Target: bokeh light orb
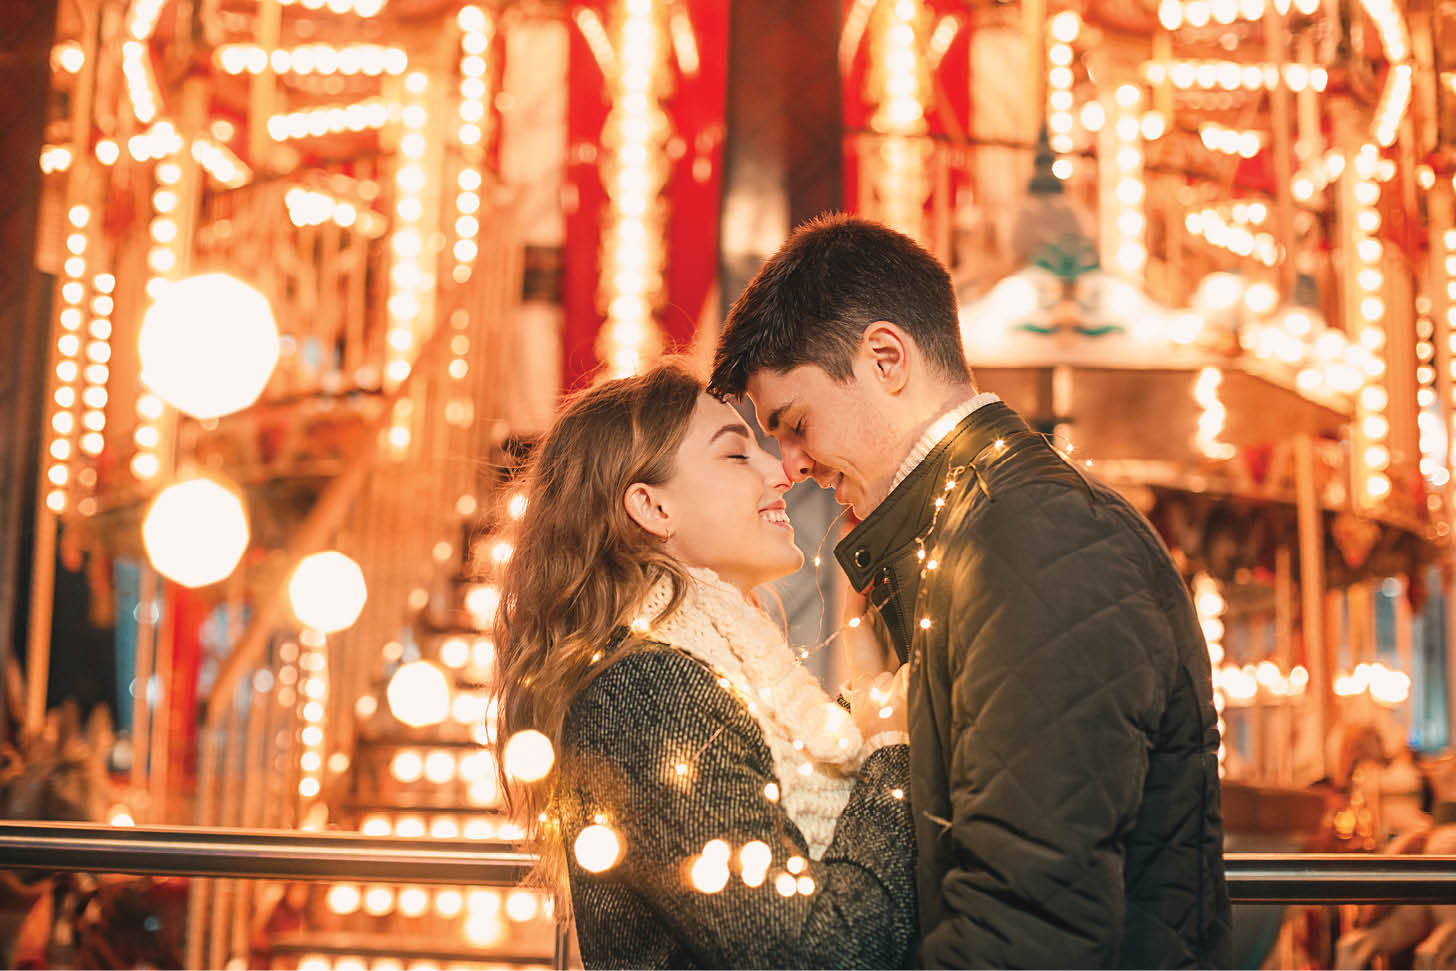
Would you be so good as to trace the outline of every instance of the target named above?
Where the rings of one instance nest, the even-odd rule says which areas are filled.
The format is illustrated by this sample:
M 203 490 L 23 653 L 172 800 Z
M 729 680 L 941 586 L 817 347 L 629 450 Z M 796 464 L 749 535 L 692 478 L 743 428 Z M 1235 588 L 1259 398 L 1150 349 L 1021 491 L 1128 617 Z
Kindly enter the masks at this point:
M 220 581 L 231 574 L 249 544 L 249 525 L 242 501 L 235 493 L 208 477 L 196 477 L 167 486 L 153 499 L 143 520 L 142 539 L 150 562 L 163 576 L 186 587 L 199 587 Z
M 367 599 L 367 589 L 362 571 L 354 560 L 337 550 L 312 554 L 303 558 L 295 569 L 289 583 L 288 592 L 293 611 L 300 622 L 323 633 L 333 633 L 351 626 L 357 619 Z
M 621 841 L 617 834 L 611 827 L 601 824 L 596 824 L 585 827 L 579 834 L 573 845 L 573 851 L 578 863 L 589 872 L 600 873 L 612 867 L 620 857 L 622 849 Z
M 507 777 L 521 782 L 535 782 L 545 778 L 549 773 L 554 763 L 554 750 L 549 738 L 537 730 L 525 729 L 514 734 L 508 739 L 503 752 L 503 767 Z
M 386 698 L 392 714 L 402 723 L 411 727 L 422 727 L 442 722 L 450 713 L 450 685 L 443 671 L 433 663 L 421 660 L 409 662 L 397 668 L 386 687 Z
M 248 285 L 223 273 L 206 273 L 170 283 L 163 287 L 143 318 L 139 340 L 142 381 L 162 399 L 187 414 L 199 419 L 216 418 L 252 405 L 266 385 L 279 358 L 280 342 L 275 321 L 266 297 Z

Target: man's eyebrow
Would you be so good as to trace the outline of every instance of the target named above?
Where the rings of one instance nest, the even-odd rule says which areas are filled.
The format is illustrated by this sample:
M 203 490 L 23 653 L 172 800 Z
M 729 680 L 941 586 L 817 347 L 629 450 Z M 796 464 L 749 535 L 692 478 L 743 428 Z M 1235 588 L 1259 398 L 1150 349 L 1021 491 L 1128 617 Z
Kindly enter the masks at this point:
M 716 431 L 710 439 L 709 445 L 713 443 L 720 437 L 726 434 L 736 434 L 748 439 L 752 437 L 746 425 L 740 422 L 733 422 L 725 425 Z
M 771 434 L 777 431 L 782 417 L 785 413 L 797 403 L 797 397 L 773 410 L 768 416 L 765 423 L 766 427 L 765 430 Z

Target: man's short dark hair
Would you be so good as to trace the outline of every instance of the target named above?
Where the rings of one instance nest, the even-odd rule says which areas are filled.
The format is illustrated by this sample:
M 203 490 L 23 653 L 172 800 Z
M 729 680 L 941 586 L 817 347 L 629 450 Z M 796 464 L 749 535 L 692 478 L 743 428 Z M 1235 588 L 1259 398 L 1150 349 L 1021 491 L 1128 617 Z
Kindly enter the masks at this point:
M 720 338 L 708 390 L 718 396 L 741 397 L 752 375 L 765 369 L 780 373 L 808 363 L 819 367 L 838 382 L 851 378 L 853 356 L 866 328 L 874 321 L 885 320 L 905 329 L 936 371 L 953 383 L 970 383 L 970 373 L 964 358 L 954 291 L 945 267 L 912 239 L 881 224 L 841 213 L 827 213 L 800 225 L 733 303 Z

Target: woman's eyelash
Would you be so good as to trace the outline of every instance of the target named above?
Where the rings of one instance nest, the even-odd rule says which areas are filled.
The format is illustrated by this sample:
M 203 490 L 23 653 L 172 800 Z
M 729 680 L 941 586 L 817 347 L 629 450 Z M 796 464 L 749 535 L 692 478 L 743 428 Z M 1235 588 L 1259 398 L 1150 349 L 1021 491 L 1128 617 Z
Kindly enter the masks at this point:
M 747 460 L 749 457 L 745 454 L 731 454 L 727 456 L 731 459 Z
M 793 431 L 796 436 L 802 437 L 804 428 L 804 423 L 802 419 L 795 424 Z

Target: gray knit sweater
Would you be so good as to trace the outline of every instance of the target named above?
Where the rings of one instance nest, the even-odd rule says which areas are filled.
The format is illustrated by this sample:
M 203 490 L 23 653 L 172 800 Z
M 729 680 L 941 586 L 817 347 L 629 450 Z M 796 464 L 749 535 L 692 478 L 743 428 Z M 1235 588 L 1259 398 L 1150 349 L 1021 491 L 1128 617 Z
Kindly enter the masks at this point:
M 586 968 L 903 967 L 909 962 L 916 933 L 915 848 L 909 802 L 908 749 L 903 745 L 885 746 L 867 757 L 823 859 L 811 860 L 801 831 L 764 791 L 775 779 L 773 760 L 757 721 L 702 662 L 670 648 L 649 646 L 614 663 L 579 694 L 563 722 L 558 801 L 579 944 Z M 578 834 L 600 814 L 619 834 L 626 849 L 615 866 L 598 875 L 582 869 L 570 851 Z M 727 885 L 711 895 L 693 888 L 688 868 L 709 840 L 726 840 L 733 854 Z M 773 862 L 762 885 L 750 888 L 741 877 L 738 851 L 751 840 L 761 840 L 772 849 Z M 774 885 L 791 857 L 801 857 L 813 892 L 784 897 Z M 679 762 L 692 766 L 684 775 L 675 771 Z

